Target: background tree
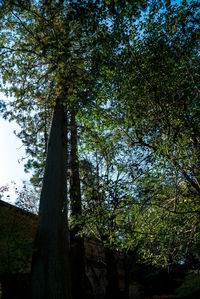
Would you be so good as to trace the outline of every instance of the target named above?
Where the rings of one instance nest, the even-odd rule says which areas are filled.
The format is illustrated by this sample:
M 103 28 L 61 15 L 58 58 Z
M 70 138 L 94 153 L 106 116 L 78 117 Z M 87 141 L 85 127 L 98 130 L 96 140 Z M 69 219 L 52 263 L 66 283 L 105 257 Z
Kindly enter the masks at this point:
M 106 132 L 109 139 L 113 138 L 116 127 L 121 137 L 114 140 L 119 144 L 127 143 L 132 154 L 132 165 L 130 162 L 129 175 L 131 179 L 135 178 L 132 188 L 132 192 L 129 196 L 128 210 L 132 218 L 128 226 L 127 216 L 123 217 L 128 228 L 123 230 L 122 244 L 134 245 L 131 241 L 137 239 L 140 245 L 153 242 L 154 236 L 158 246 L 152 246 L 151 250 L 155 257 L 148 256 L 145 246 L 140 248 L 141 257 L 151 262 L 162 261 L 162 265 L 168 266 L 179 261 L 193 253 L 187 249 L 197 246 L 198 242 L 199 186 L 199 174 L 198 170 L 199 160 L 199 144 L 198 140 L 199 132 L 199 124 L 198 65 L 199 23 L 197 19 L 199 8 L 197 1 L 193 1 L 188 4 L 181 3 L 176 5 L 165 4 L 164 11 L 152 6 L 140 26 L 133 23 L 126 35 L 130 38 L 124 39 L 125 45 L 112 56 L 112 63 L 106 66 L 107 81 L 104 81 L 104 92 L 98 95 L 104 101 L 94 113 L 95 117 L 88 118 L 86 132 L 91 131 L 89 135 L 97 139 L 93 144 L 88 138 L 89 149 L 95 143 L 102 132 Z M 188 235 L 189 241 L 185 242 L 184 235 Z M 198 229 L 194 235 L 194 228 Z M 142 241 L 143 239 L 147 239 L 147 243 Z M 103 140 L 109 150 L 108 144 Z M 122 156 L 125 152 L 123 146 Z M 157 231 L 152 233 L 155 227 Z M 164 216 L 167 220 L 162 220 Z M 172 249 L 174 254 L 172 259 Z M 154 247 L 157 253 L 153 251 Z M 167 229 L 168 225 L 171 229 Z
M 199 25 L 197 18 L 199 14 L 199 4 L 195 1 L 188 3 L 182 3 L 175 5 L 166 5 L 163 12 L 154 7 L 141 24 L 141 28 L 138 23 L 129 30 L 130 40 L 115 60 L 120 64 L 121 70 L 113 73 L 111 77 L 113 85 L 110 97 L 115 104 L 115 114 L 111 113 L 108 108 L 106 117 L 114 121 L 124 136 L 124 141 L 143 155 L 144 160 L 135 195 L 138 203 L 141 207 L 141 222 L 140 227 L 144 228 L 140 233 L 146 235 L 145 226 L 151 238 L 147 241 L 149 246 L 154 235 L 159 237 L 158 245 L 150 249 L 156 248 L 165 259 L 171 260 L 170 253 L 166 259 L 165 251 L 167 243 L 170 248 L 181 249 L 172 257 L 177 257 L 177 261 L 181 259 L 180 255 L 185 255 L 187 251 L 185 242 L 181 237 L 190 233 L 189 241 L 193 235 L 193 228 L 196 227 L 199 210 L 198 200 L 199 196 L 199 173 L 198 169 L 199 161 L 199 96 L 198 87 L 199 69 L 198 65 Z M 167 232 L 167 225 L 174 227 Z M 193 240 L 194 244 L 198 243 L 196 236 Z M 172 235 L 168 232 L 173 230 L 177 232 Z M 166 222 L 162 220 L 164 214 L 167 220 Z M 179 230 L 179 238 L 175 236 Z M 156 256 L 151 261 L 156 262 Z M 153 220 L 157 219 L 157 226 Z M 173 243 L 172 248 L 169 242 Z
M 72 285 L 72 290 L 73 298 L 87 298 L 89 295 L 87 291 L 87 285 L 88 285 L 85 273 L 85 256 L 84 239 L 80 235 L 80 219 L 82 216 L 82 204 L 80 184 L 79 169 L 78 145 L 77 136 L 76 113 L 74 109 L 75 108 L 71 108 L 70 119 L 70 167 L 70 208 L 71 212 L 70 215 L 71 219 L 70 236 L 70 261 L 71 265 Z M 79 288 L 76 287 L 78 282 Z

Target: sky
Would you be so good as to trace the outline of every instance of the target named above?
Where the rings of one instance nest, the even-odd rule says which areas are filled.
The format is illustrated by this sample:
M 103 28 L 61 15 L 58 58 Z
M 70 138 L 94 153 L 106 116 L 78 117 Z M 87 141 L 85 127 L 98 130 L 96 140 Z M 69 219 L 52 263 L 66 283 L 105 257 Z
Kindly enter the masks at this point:
M 24 147 L 23 147 L 21 142 L 19 138 L 14 135 L 13 130 L 20 130 L 19 126 L 15 123 L 3 119 L 0 114 L 0 188 L 7 185 L 10 186 L 10 191 L 4 193 L 4 198 L 12 202 L 14 201 L 16 197 L 13 186 L 14 184 L 11 182 L 15 182 L 17 187 L 22 187 L 24 181 L 29 181 L 31 175 L 24 172 L 23 162 L 19 159 L 26 156 Z M 0 94 L 0 100 L 4 97 Z M 6 196 L 10 195 L 10 197 Z

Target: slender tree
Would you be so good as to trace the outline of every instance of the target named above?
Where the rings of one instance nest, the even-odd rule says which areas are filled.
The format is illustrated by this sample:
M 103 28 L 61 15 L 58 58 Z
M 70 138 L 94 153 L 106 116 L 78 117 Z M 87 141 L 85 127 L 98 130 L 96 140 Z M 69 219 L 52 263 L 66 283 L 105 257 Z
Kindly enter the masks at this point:
M 76 118 L 76 113 L 74 108 L 71 108 L 70 113 L 71 117 L 70 128 L 70 143 L 71 147 L 70 152 L 70 203 L 71 215 L 72 223 L 70 231 L 70 261 L 71 265 L 72 287 L 72 293 L 74 299 L 82 298 L 86 298 L 87 286 L 86 282 L 85 265 L 85 258 L 84 239 L 80 236 L 80 232 L 81 228 L 80 226 L 82 213 L 82 206 L 80 185 L 79 168 L 78 146 L 77 137 L 77 126 L 75 116 Z M 77 289 L 77 283 L 79 287 Z

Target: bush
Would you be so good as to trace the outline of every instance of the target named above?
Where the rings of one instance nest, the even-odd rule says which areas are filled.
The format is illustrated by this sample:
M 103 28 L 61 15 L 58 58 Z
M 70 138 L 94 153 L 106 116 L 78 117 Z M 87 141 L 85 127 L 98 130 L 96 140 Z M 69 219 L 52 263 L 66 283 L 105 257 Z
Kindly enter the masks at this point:
M 199 299 L 200 289 L 200 275 L 199 271 L 195 271 L 197 272 L 193 272 L 187 275 L 184 280 L 180 287 L 176 290 L 177 295 L 176 297 L 178 298 L 191 299 Z

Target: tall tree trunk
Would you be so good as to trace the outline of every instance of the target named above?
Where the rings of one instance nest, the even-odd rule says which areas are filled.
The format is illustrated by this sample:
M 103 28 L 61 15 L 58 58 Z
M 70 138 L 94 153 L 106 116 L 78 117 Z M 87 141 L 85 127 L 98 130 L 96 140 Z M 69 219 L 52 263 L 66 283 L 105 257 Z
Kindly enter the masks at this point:
M 40 202 L 39 219 L 39 223 L 36 234 L 35 243 L 35 251 L 33 255 L 31 275 L 31 299 L 71 299 L 70 275 L 69 266 L 69 248 L 68 236 L 66 188 L 67 152 L 67 120 L 64 106 L 60 103 L 58 97 L 54 110 L 54 112 L 49 140 L 47 157 Z
M 116 254 L 113 250 L 108 247 L 106 247 L 105 250 L 106 267 L 107 273 L 107 280 L 106 295 L 106 299 L 122 299 L 119 286 L 119 279 L 117 267 L 116 258 L 115 254 Z
M 72 288 L 72 294 L 74 299 L 86 298 L 86 287 L 85 264 L 85 260 L 84 239 L 78 235 L 80 228 L 80 224 L 75 223 L 70 230 L 70 258 L 71 266 Z M 80 186 L 79 167 L 77 145 L 77 130 L 75 116 L 75 112 L 73 108 L 71 110 L 71 142 L 70 165 L 70 194 L 71 214 L 72 218 L 73 216 L 74 221 L 78 221 L 82 213 L 82 207 Z
M 127 299 L 129 298 L 130 286 L 131 278 L 132 262 L 132 256 L 130 259 L 129 253 L 125 252 L 123 256 L 124 275 L 124 298 Z

